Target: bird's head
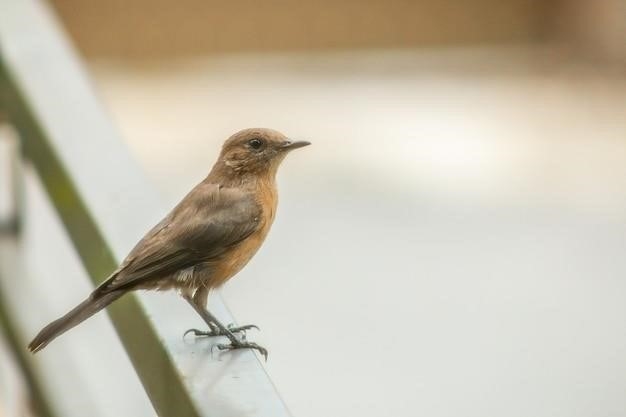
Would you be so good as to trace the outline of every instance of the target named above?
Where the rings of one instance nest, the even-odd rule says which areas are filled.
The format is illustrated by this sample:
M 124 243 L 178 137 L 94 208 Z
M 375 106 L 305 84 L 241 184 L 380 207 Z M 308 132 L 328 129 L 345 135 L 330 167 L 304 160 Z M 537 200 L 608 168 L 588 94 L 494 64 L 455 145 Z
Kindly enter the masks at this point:
M 233 135 L 224 143 L 218 163 L 227 167 L 235 173 L 259 175 L 275 175 L 277 168 L 289 151 L 309 145 L 311 142 L 291 140 L 278 131 L 264 128 L 252 128 L 239 131 Z

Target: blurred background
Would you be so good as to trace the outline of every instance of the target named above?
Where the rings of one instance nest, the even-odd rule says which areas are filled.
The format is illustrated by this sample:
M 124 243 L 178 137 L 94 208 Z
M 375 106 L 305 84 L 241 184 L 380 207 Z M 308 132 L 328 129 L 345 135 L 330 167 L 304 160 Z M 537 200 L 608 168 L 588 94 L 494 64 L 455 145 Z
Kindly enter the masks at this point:
M 310 140 L 314 145 L 289 155 L 279 174 L 281 196 L 278 217 L 266 244 L 245 270 L 221 291 L 238 322 L 258 324 L 263 330 L 249 336 L 271 350 L 266 368 L 294 416 L 346 415 L 377 416 L 625 416 L 626 408 L 626 0 L 452 0 L 278 1 L 52 0 L 50 4 L 84 58 L 97 91 L 132 152 L 170 207 L 207 173 L 224 139 L 239 129 L 258 126 L 275 128 L 294 138 Z M 41 268 L 75 262 L 71 256 L 41 252 Z M 18 407 L 11 392 L 0 407 Z M 137 381 L 128 378 L 129 390 L 139 390 Z M 87 289 L 77 289 L 76 301 Z

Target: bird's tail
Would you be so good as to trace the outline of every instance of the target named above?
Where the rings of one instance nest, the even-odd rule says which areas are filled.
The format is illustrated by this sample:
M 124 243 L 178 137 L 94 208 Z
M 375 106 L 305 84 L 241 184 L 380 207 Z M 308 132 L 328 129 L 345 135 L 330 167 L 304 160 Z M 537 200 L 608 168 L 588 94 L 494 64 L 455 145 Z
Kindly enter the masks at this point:
M 94 293 L 88 298 L 62 317 L 52 322 L 42 329 L 27 347 L 31 352 L 35 353 L 42 349 L 53 340 L 68 330 L 74 327 L 104 308 L 125 293 L 122 291 L 115 291 L 107 293 L 101 294 Z

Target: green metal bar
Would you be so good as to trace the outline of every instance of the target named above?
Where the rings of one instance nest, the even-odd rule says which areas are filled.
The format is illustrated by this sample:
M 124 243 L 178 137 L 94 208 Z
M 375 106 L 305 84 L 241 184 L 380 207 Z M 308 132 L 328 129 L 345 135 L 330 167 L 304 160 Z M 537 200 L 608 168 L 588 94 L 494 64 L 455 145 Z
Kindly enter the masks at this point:
M 46 189 L 58 212 L 86 269 L 96 285 L 106 277 L 118 264 L 107 242 L 84 202 L 71 177 L 55 152 L 43 128 L 34 117 L 32 110 L 19 90 L 15 81 L 11 79 L 4 62 L 0 60 L 0 82 L 9 86 L 4 93 L 3 101 L 12 105 L 6 106 L 10 118 L 24 139 L 23 143 L 25 154 L 34 164 Z M 126 296 L 107 309 L 118 332 L 155 408 L 161 416 L 195 416 L 199 415 L 182 383 L 180 375 L 174 367 L 158 337 L 151 328 L 152 325 L 133 296 Z M 154 370 L 159 370 L 159 378 L 154 378 Z M 151 345 L 151 349 L 143 349 L 146 344 Z
M 82 200 L 71 179 L 58 159 L 38 124 L 31 118 L 21 96 L 13 90 L 11 96 L 15 101 L 10 110 L 13 122 L 25 138 L 24 142 L 26 155 L 34 164 L 68 231 L 86 269 L 96 284 L 117 266 L 117 261 Z M 147 392 L 160 415 L 165 416 L 194 416 L 198 414 L 180 380 L 180 376 L 174 368 L 157 336 L 151 329 L 151 325 L 134 297 L 128 296 L 115 303 L 108 311 L 146 388 Z M 160 378 L 152 377 L 154 369 L 159 369 Z M 145 344 L 151 345 L 151 349 L 142 349 Z M 1 72 L 6 76 L 5 68 L 0 66 Z

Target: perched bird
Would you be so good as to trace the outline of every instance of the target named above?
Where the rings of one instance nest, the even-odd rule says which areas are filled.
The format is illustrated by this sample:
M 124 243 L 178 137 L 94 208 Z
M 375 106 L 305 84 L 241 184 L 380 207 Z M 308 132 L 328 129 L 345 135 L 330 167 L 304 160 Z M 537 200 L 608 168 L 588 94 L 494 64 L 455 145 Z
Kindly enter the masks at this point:
M 266 349 L 243 338 L 238 338 L 235 334 L 257 326 L 226 327 L 205 308 L 209 291 L 219 287 L 243 268 L 261 246 L 273 222 L 277 206 L 276 172 L 280 164 L 289 151 L 309 145 L 306 141 L 292 141 L 279 132 L 270 129 L 254 128 L 237 132 L 225 142 L 218 159 L 207 177 L 195 187 L 183 199 L 164 219 L 148 232 L 131 251 L 118 268 L 81 303 L 65 315 L 44 327 L 28 346 L 30 351 L 37 352 L 57 337 L 104 308 L 127 292 L 137 290 L 177 290 L 202 318 L 208 327 L 208 331 L 188 330 L 199 336 L 226 336 L 231 343 L 217 345 L 221 349 L 253 348 L 267 357 Z

